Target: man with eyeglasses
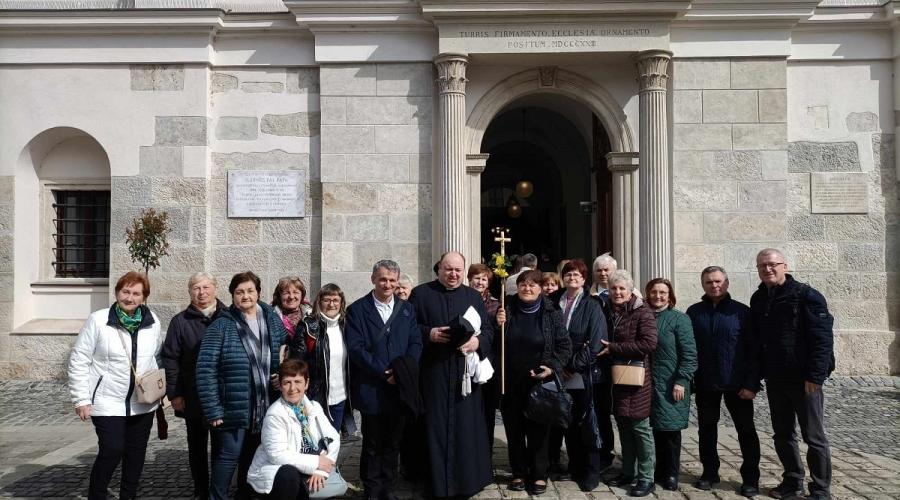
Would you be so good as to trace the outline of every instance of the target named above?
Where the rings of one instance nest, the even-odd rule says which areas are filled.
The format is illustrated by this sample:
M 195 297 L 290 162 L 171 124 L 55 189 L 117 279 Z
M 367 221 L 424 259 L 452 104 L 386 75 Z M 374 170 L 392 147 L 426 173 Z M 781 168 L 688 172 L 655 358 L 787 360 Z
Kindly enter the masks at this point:
M 833 317 L 828 311 L 825 297 L 809 285 L 797 281 L 789 274 L 783 253 L 777 249 L 767 248 L 758 253 L 756 262 L 761 284 L 751 298 L 750 307 L 760 351 L 759 359 L 769 401 L 773 431 L 774 446 L 784 469 L 781 483 L 768 493 L 772 498 L 786 498 L 802 494 L 805 473 L 795 433 L 795 419 L 799 423 L 803 440 L 808 446 L 807 458 L 811 479 L 808 498 L 829 499 L 832 474 L 830 450 L 824 423 L 824 397 L 822 386 L 834 368 L 833 339 Z

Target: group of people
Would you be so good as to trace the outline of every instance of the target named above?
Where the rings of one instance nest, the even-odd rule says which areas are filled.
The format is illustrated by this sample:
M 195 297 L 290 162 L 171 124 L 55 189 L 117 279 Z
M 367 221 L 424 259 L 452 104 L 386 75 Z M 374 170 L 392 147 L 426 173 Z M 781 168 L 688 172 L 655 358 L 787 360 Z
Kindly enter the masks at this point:
M 435 498 L 470 498 L 493 481 L 492 456 L 496 410 L 501 410 L 512 476 L 507 487 L 512 491 L 546 492 L 549 477 L 571 477 L 584 492 L 594 490 L 614 461 L 613 417 L 619 430 L 622 469 L 606 484 L 627 488 L 632 496 L 648 496 L 658 484 L 669 491 L 679 488 L 681 431 L 688 427 L 691 393 L 696 394 L 702 473 L 693 486 L 709 491 L 720 481 L 716 432 L 723 398 L 735 424 L 743 458 L 741 496 L 759 495 L 760 446 L 753 419 L 753 400 L 766 381 L 776 449 L 784 468 L 782 483 L 768 492 L 777 499 L 802 494 L 805 474 L 795 433 L 795 419 L 809 448 L 809 498 L 829 498 L 832 465 L 824 425 L 822 384 L 834 368 L 832 318 L 820 292 L 793 279 L 781 251 L 769 248 L 758 253 L 756 263 L 761 283 L 747 307 L 729 296 L 726 269 L 710 265 L 700 275 L 704 296 L 684 313 L 675 310 L 675 291 L 668 278 L 649 279 L 641 295 L 628 272 L 606 253 L 594 260 L 591 273 L 580 258 L 562 262 L 553 284 L 527 257 L 521 270 L 509 277 L 510 295 L 499 300 L 490 293 L 495 271 L 481 263 L 466 267 L 464 255 L 448 251 L 436 265 L 436 280 L 415 286 L 394 261 L 380 260 L 372 266 L 372 292 L 348 305 L 340 286 L 326 283 L 309 305 L 305 285 L 298 276 L 280 279 L 270 304 L 260 299 L 261 281 L 252 271 L 234 275 L 229 285 L 230 307 L 218 300 L 216 278 L 201 271 L 188 279 L 189 306 L 173 318 L 163 339 L 158 318 L 146 305 L 151 285 L 144 274 L 129 271 L 115 283 L 115 304 L 91 315 L 80 332 L 69 361 L 69 386 L 77 416 L 93 422 L 100 446 L 90 477 L 89 498 L 105 498 L 114 469 L 122 463 L 121 499 L 136 497 L 151 427 L 160 403 L 142 399 L 144 375 L 165 367 L 166 394 L 177 416 L 184 418 L 195 498 L 226 499 L 236 472 L 237 498 L 265 495 L 277 499 L 329 498 L 347 489 L 336 466 L 343 429 L 353 428 L 353 409 L 361 414 L 362 449 L 359 469 L 366 499 L 393 500 L 398 471 L 425 482 Z M 571 417 L 565 427 L 526 418 L 536 387 L 557 387 L 572 397 Z M 561 463 L 563 442 L 569 464 Z

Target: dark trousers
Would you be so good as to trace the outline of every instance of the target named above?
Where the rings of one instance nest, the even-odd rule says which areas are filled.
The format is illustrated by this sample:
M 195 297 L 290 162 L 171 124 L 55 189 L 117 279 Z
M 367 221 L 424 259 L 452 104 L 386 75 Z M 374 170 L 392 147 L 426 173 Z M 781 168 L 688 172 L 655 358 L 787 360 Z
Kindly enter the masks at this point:
M 208 496 L 209 486 L 209 462 L 208 457 L 209 427 L 203 418 L 185 418 L 185 424 L 186 428 L 190 470 L 194 486 L 193 494 L 204 498 Z
M 507 438 L 509 460 L 512 471 L 512 477 L 518 479 L 547 480 L 548 467 L 547 446 L 549 427 L 527 419 L 523 415 L 527 402 L 528 389 L 520 390 L 515 389 L 507 391 L 501 402 L 501 413 Z
M 137 492 L 144 463 L 149 436 L 153 421 L 154 412 L 131 416 L 107 416 L 91 417 L 98 439 L 99 450 L 91 471 L 88 499 L 106 499 L 108 487 L 115 469 L 121 461 L 122 469 L 119 499 L 132 499 L 137 497 Z
M 601 466 L 607 466 L 612 463 L 614 456 L 615 437 L 613 428 L 612 417 L 613 404 L 611 376 L 608 373 L 603 382 L 593 384 L 594 396 L 594 408 L 597 418 L 600 435 L 602 442 L 599 457 L 601 462 Z
M 362 429 L 363 439 L 360 463 L 360 474 L 364 487 L 367 497 L 383 496 L 393 492 L 395 487 L 401 440 L 406 417 L 400 414 L 387 413 L 378 415 L 368 414 L 362 414 Z M 424 447 L 424 442 L 419 444 Z
M 577 424 L 582 422 L 589 408 L 591 395 L 584 389 L 574 389 L 569 391 L 573 399 L 573 422 L 564 433 L 565 441 L 569 459 L 569 472 L 573 480 L 580 484 L 589 484 L 595 486 L 600 482 L 600 452 L 584 440 L 581 434 L 581 426 Z
M 824 394 L 821 387 L 812 394 L 806 395 L 803 382 L 795 384 L 767 384 L 767 391 L 773 428 L 773 437 L 775 449 L 784 468 L 783 478 L 784 482 L 799 486 L 803 484 L 805 473 L 799 450 L 796 435 L 795 419 L 799 423 L 802 439 L 808 446 L 807 458 L 811 479 L 809 486 L 810 493 L 829 493 L 832 475 L 830 450 L 824 423 Z
M 420 480 L 427 480 L 429 468 L 428 465 L 429 458 L 427 453 L 425 424 L 426 416 L 412 419 L 411 417 L 404 427 L 400 447 L 400 460 L 406 479 L 413 481 Z
M 273 500 L 309 500 L 309 495 L 306 483 L 308 476 L 303 474 L 296 468 L 290 465 L 282 465 L 276 473 L 272 488 L 267 498 Z
M 346 401 L 342 401 L 342 402 L 329 406 L 328 410 L 332 424 L 336 431 L 341 432 L 344 416 L 345 409 L 345 405 Z
M 653 431 L 656 455 L 656 462 L 654 478 L 657 481 L 661 481 L 667 478 L 672 477 L 678 479 L 680 472 L 681 431 L 657 431 Z
M 759 481 L 760 445 L 753 418 L 753 401 L 741 399 L 735 391 L 698 391 L 696 393 L 696 400 L 698 416 L 699 453 L 703 468 L 702 477 L 713 479 L 719 477 L 720 461 L 717 450 L 717 436 L 721 402 L 723 398 L 736 429 L 743 461 L 740 471 L 744 485 L 758 486 Z
M 229 486 L 236 468 L 238 473 L 237 482 L 238 488 L 236 498 L 249 498 L 251 490 L 247 482 L 247 473 L 254 454 L 260 443 L 260 434 L 255 434 L 246 429 L 220 429 L 214 428 L 211 433 L 212 443 L 212 469 L 210 487 L 210 499 L 215 500 L 227 500 Z
M 488 440 L 489 450 L 493 455 L 494 438 L 496 423 L 496 412 L 499 406 L 501 388 L 500 387 L 500 377 L 495 375 L 484 384 L 482 386 L 482 392 L 486 427 Z

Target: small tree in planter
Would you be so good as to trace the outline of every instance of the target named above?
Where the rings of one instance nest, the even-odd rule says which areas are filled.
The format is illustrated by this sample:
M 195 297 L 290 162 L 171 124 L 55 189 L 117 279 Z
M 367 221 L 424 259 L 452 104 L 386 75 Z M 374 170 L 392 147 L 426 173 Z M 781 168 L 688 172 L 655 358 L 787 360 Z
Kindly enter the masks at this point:
M 126 239 L 129 253 L 133 262 L 139 263 L 144 270 L 146 275 L 149 275 L 149 270 L 159 267 L 161 257 L 168 255 L 169 244 L 166 237 L 170 231 L 168 224 L 168 214 L 164 211 L 157 213 L 155 209 L 149 208 L 141 211 L 140 217 L 134 219 L 131 227 L 126 229 Z

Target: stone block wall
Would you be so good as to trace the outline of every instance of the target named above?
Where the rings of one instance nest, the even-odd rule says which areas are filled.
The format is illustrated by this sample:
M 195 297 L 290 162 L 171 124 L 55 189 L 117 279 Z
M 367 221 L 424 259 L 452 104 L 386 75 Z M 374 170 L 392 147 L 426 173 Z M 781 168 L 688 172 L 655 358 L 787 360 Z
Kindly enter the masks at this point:
M 14 214 L 14 176 L 0 176 L 0 374 L 8 374 L 10 361 L 12 360 L 12 339 L 8 334 L 13 325 L 13 278 L 14 250 L 13 246 Z
M 417 283 L 431 278 L 432 147 L 432 126 L 435 110 L 433 94 L 433 68 L 427 63 L 404 64 L 326 65 L 321 67 L 321 97 L 322 131 L 321 143 L 323 208 L 321 266 L 323 283 L 334 282 L 346 290 L 349 299 L 358 297 L 371 289 L 370 276 L 372 263 L 383 258 L 393 258 Z
M 702 295 L 699 274 L 704 267 L 715 264 L 725 267 L 729 273 L 732 296 L 746 302 L 758 282 L 755 270 L 755 253 L 768 245 L 783 248 L 786 240 L 787 157 L 786 64 L 785 59 L 675 59 L 673 69 L 673 156 L 675 240 L 675 268 L 679 295 L 686 307 Z
M 250 269 L 260 276 L 263 286 L 262 299 L 269 302 L 279 277 L 298 275 L 307 286 L 311 301 L 320 284 L 318 270 L 321 251 L 321 185 L 317 157 L 320 129 L 318 68 L 267 68 L 263 70 L 247 68 L 215 68 L 210 74 L 210 142 L 209 259 L 207 269 L 219 279 L 219 296 L 227 304 L 232 303 L 227 290 L 231 275 Z M 305 172 L 307 182 L 305 216 L 298 218 L 228 218 L 227 213 L 227 174 L 231 170 L 299 170 Z
M 788 141 L 788 67 L 784 59 L 675 59 L 673 71 L 673 163 L 675 243 L 675 262 L 678 294 L 685 307 L 702 296 L 698 272 L 707 265 L 723 265 L 729 272 L 732 296 L 746 303 L 759 282 L 755 267 L 755 254 L 762 248 L 772 246 L 783 250 L 792 275 L 811 284 L 824 294 L 835 317 L 835 347 L 838 373 L 897 373 L 900 367 L 894 339 L 898 324 L 900 284 L 894 264 L 898 261 L 898 213 L 896 172 L 893 159 L 893 136 L 877 130 L 877 120 L 865 113 L 852 113 L 843 125 L 847 139 L 830 142 Z M 847 172 L 868 172 L 870 206 L 867 214 L 811 214 L 810 172 Z M 827 105 L 816 121 L 816 128 L 829 127 Z M 841 137 L 840 131 L 830 130 L 821 137 Z M 817 109 L 809 108 L 810 117 L 815 118 Z M 829 96 L 827 102 L 840 97 Z

